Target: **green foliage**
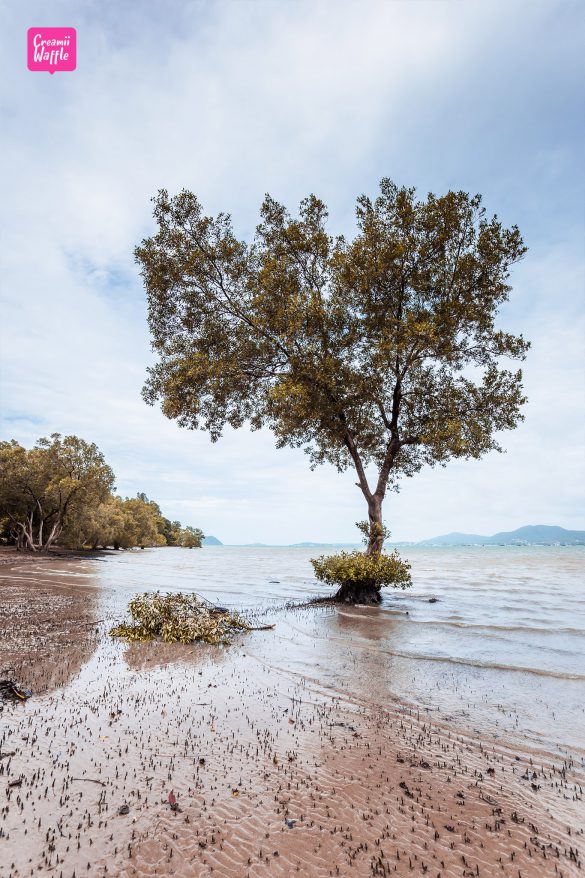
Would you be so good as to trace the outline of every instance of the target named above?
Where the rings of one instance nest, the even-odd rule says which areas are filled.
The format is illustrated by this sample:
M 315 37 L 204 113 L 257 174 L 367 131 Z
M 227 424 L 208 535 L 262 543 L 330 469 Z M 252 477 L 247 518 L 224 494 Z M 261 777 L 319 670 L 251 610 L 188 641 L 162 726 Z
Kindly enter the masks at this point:
M 358 551 L 350 552 L 343 551 L 337 555 L 323 556 L 311 560 L 317 579 L 327 584 L 340 586 L 349 585 L 372 587 L 378 589 L 384 586 L 405 589 L 411 585 L 410 564 L 402 560 L 396 551 L 390 554 L 378 553 L 369 555 Z
M 204 533 L 200 529 L 189 526 L 187 526 L 181 530 L 179 538 L 179 545 L 186 548 L 201 548 L 204 537 Z
M 327 208 L 314 194 L 303 200 L 297 218 L 267 195 L 254 239 L 249 243 L 236 239 L 229 215 L 206 216 L 196 196 L 185 189 L 173 198 L 163 189 L 153 201 L 158 231 L 135 250 L 147 292 L 151 335 L 158 362 L 150 369 L 143 396 L 150 405 L 160 401 L 164 414 L 186 428 L 206 430 L 215 442 L 226 425 L 272 428 L 279 446 L 305 447 L 313 465 L 328 461 L 341 471 L 353 465 L 372 521 L 381 524 L 381 505 L 388 486 L 397 489 L 400 478 L 454 458 L 478 458 L 492 450 L 501 450 L 496 436 L 522 421 L 522 373 L 510 370 L 503 360 L 523 360 L 529 345 L 523 338 L 495 328 L 498 311 L 508 298 L 510 269 L 526 252 L 518 227 L 504 228 L 496 216 L 488 218 L 479 197 L 460 191 L 418 200 L 414 189 L 400 188 L 385 178 L 375 201 L 363 195 L 357 202 L 357 234 L 351 241 L 327 232 Z M 371 533 L 369 550 L 379 552 L 383 538 Z M 376 482 L 370 486 L 365 467 L 376 466 Z
M 164 536 L 166 544 L 169 546 L 175 546 L 180 544 L 182 526 L 180 521 L 171 521 L 161 515 L 159 523 L 159 532 Z
M 500 356 L 522 358 L 528 345 L 522 339 L 494 330 L 497 308 L 508 298 L 508 269 L 525 251 L 518 229 L 504 230 L 497 219 L 487 220 L 479 198 L 459 192 L 417 203 L 412 189 L 399 189 L 386 179 L 374 204 L 364 196 L 357 201 L 358 234 L 352 243 L 325 233 L 326 208 L 314 195 L 302 201 L 299 219 L 292 219 L 283 207 L 267 196 L 255 239 L 250 246 L 234 238 L 229 217 L 206 218 L 196 197 L 185 190 L 173 199 L 161 190 L 154 206 L 160 231 L 136 250 L 148 293 L 150 326 L 159 362 L 152 370 L 144 392 L 149 403 L 161 399 L 165 413 L 187 427 L 203 427 L 217 439 L 226 423 L 238 428 L 248 417 L 256 428 L 265 423 L 273 427 L 281 444 L 309 445 L 314 462 L 329 460 L 343 469 L 351 462 L 347 441 L 349 431 L 365 462 L 385 462 L 397 387 L 399 420 L 395 470 L 409 474 L 422 465 L 453 457 L 477 456 L 494 447 L 490 432 L 515 426 L 522 400 L 518 375 L 497 369 Z M 478 383 L 459 373 L 471 365 L 479 366 Z
M 356 526 L 361 533 L 364 544 L 367 545 L 374 539 L 380 539 L 382 542 L 389 538 L 391 534 L 390 530 L 381 522 L 374 522 L 370 524 L 370 522 L 363 520 L 365 521 L 356 522 Z
M 49 438 L 41 438 L 32 449 L 27 450 L 14 440 L 0 443 L 0 516 L 9 518 L 13 536 L 18 545 L 34 550 L 47 549 L 60 537 L 67 521 L 71 521 L 84 509 L 99 505 L 108 497 L 114 481 L 113 473 L 94 443 L 88 443 L 76 436 L 62 437 L 56 433 Z
M 204 535 L 200 529 L 189 526 L 183 528 L 180 522 L 170 522 L 162 517 L 158 504 L 150 500 L 142 493 L 135 498 L 108 497 L 106 501 L 95 508 L 85 508 L 75 517 L 70 519 L 63 535 L 62 542 L 72 548 L 80 548 L 84 546 L 123 549 L 171 545 L 192 548 L 201 546 Z
M 109 631 L 112 636 L 132 641 L 145 641 L 158 638 L 166 642 L 190 643 L 196 641 L 201 641 L 212 644 L 228 643 L 231 636 L 237 631 L 249 630 L 249 625 L 236 613 L 219 611 L 195 596 L 181 593 L 162 595 L 159 591 L 152 593 L 146 592 L 133 598 L 128 605 L 133 624 L 122 623 Z
M 119 497 L 110 495 L 103 503 L 96 507 L 85 507 L 74 517 L 69 520 L 63 535 L 63 543 L 72 548 L 81 548 L 86 545 L 93 548 L 102 547 L 127 548 L 166 545 L 165 539 L 159 532 L 160 511 L 157 504 L 139 497 L 123 499 Z
M 163 518 L 160 507 L 143 493 L 124 499 L 113 494 L 114 475 L 94 443 L 88 443 L 78 437 L 53 434 L 49 439 L 41 438 L 29 451 L 14 440 L 0 443 L 0 534 L 20 547 L 35 551 L 48 549 L 56 542 L 69 548 L 98 547 L 132 548 L 137 546 L 200 545 L 204 534 L 193 527 L 182 528 L 180 522 L 171 522 Z M 169 541 L 166 536 L 166 523 L 169 527 Z

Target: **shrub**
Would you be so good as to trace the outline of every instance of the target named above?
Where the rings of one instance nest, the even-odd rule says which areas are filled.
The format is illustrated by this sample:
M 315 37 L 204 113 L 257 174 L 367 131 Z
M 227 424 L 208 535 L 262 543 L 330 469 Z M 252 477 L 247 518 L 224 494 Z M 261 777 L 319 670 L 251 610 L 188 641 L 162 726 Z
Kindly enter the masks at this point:
M 336 555 L 324 556 L 311 560 L 317 578 L 327 584 L 340 586 L 340 592 L 351 590 L 357 593 L 374 589 L 378 591 L 385 585 L 405 589 L 411 585 L 410 564 L 402 560 L 396 551 L 389 554 L 384 553 L 368 555 L 358 551 L 342 552 Z

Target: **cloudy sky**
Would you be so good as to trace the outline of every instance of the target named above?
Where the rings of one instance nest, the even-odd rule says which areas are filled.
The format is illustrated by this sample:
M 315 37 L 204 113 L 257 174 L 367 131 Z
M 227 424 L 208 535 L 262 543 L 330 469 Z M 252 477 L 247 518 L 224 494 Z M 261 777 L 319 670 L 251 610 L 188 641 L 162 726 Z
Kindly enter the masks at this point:
M 2 151 L 1 388 L 2 436 L 30 444 L 55 430 L 96 441 L 115 471 L 121 495 L 147 491 L 169 516 L 200 527 L 227 542 L 352 541 L 365 510 L 354 476 L 323 467 L 311 473 L 303 451 L 276 451 L 270 433 L 229 432 L 215 445 L 203 434 L 183 430 L 143 403 L 140 392 L 150 354 L 144 294 L 132 254 L 133 246 L 154 230 L 150 200 L 159 188 L 194 190 L 210 213 L 229 211 L 240 236 L 251 236 L 265 191 L 292 207 L 313 191 L 329 204 L 331 232 L 353 233 L 355 196 L 374 193 L 382 176 L 440 194 L 451 188 L 483 193 L 485 206 L 507 224 L 518 223 L 530 250 L 513 272 L 513 297 L 501 314 L 501 327 L 525 334 L 534 344 L 524 368 L 529 401 L 524 424 L 503 439 L 508 452 L 421 473 L 386 502 L 386 519 L 396 539 L 420 539 L 453 530 L 488 533 L 534 522 L 584 528 L 584 299 L 583 46 L 585 7 L 581 1 L 351 0 L 234 0 L 121 3 L 108 0 L 24 2 L 2 5 Z M 78 70 L 52 75 L 27 71 L 25 45 L 28 26 L 76 26 L 78 35 Z

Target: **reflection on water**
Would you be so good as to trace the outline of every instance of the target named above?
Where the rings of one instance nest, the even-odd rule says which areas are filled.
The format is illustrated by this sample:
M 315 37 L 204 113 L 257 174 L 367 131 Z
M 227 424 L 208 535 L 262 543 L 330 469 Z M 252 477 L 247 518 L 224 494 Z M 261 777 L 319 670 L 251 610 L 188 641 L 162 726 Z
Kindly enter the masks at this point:
M 463 850 L 467 874 L 485 873 L 491 863 L 507 863 L 523 875 L 535 875 L 534 864 L 548 863 L 546 875 L 569 874 L 579 818 L 578 781 L 565 752 L 579 733 L 578 713 L 566 705 L 584 687 L 580 679 L 541 676 L 545 663 L 564 674 L 567 644 L 557 642 L 554 626 L 581 630 L 574 611 L 569 626 L 540 606 L 550 650 L 539 666 L 517 672 L 505 664 L 539 661 L 523 622 L 508 625 L 508 606 L 518 570 L 509 564 L 510 589 L 489 607 L 496 624 L 486 625 L 488 583 L 493 572 L 505 579 L 506 555 L 479 564 L 466 589 L 476 591 L 475 604 L 451 595 L 447 586 L 436 587 L 440 602 L 429 605 L 424 566 L 451 564 L 448 585 L 465 592 L 466 558 L 421 556 L 413 592 L 388 596 L 382 608 L 283 606 L 315 591 L 306 551 L 221 549 L 197 552 L 168 549 L 113 555 L 101 561 L 31 564 L 5 574 L 0 582 L 2 630 L 12 631 L 21 672 L 43 672 L 45 683 L 62 689 L 3 710 L 0 769 L 6 791 L 0 840 L 3 863 L 13 863 L 11 876 L 37 873 L 163 876 L 293 874 L 311 875 L 385 873 L 375 865 L 382 838 L 404 874 L 407 860 L 415 859 L 417 873 L 445 858 L 441 874 L 460 875 Z M 196 590 L 223 604 L 247 605 L 275 623 L 275 628 L 238 635 L 230 647 L 133 642 L 87 635 L 99 620 L 102 633 L 122 614 L 133 592 L 156 588 Z M 516 732 L 533 744 L 548 738 L 564 752 L 554 762 L 523 747 L 496 747 L 491 734 Z M 577 587 L 571 564 L 557 554 L 542 561 L 557 584 L 557 605 Z M 360 706 L 390 707 L 397 698 L 434 709 L 430 723 L 426 711 L 360 710 Z M 507 643 L 501 671 L 490 651 Z M 525 586 L 538 593 L 538 577 L 523 573 Z M 468 739 L 476 723 L 482 729 L 475 746 Z M 441 718 L 464 719 L 441 731 Z M 455 616 L 467 629 L 441 623 Z M 181 813 L 168 807 L 172 789 Z M 51 678 L 50 664 L 63 676 Z
M 204 664 L 221 662 L 226 655 L 226 651 L 220 647 L 206 644 L 191 644 L 148 642 L 136 642 L 125 645 L 123 659 L 130 670 L 137 671 L 153 670 L 155 668 L 163 668 L 169 665 L 186 664 Z
M 340 607 L 328 620 L 331 627 L 341 634 L 347 634 L 351 637 L 356 636 L 369 640 L 380 642 L 389 640 L 399 623 L 396 619 L 394 614 L 383 612 L 379 608 L 369 607 Z
M 383 605 L 378 609 L 341 610 L 340 621 L 348 611 L 364 636 L 384 638 L 389 631 L 393 635 L 392 648 L 412 658 L 440 659 L 509 668 L 578 679 L 585 678 L 585 587 L 583 583 L 585 551 L 582 547 L 486 548 L 467 547 L 448 549 L 408 549 L 403 552 L 412 565 L 414 587 L 405 592 L 386 590 Z M 309 559 L 320 551 L 315 549 L 211 547 L 196 551 L 164 549 L 110 555 L 96 567 L 95 562 L 86 562 L 87 574 L 101 587 L 104 612 L 120 615 L 132 595 L 145 590 L 196 591 L 221 604 L 248 610 L 266 609 L 327 592 L 313 577 Z
M 99 619 L 100 592 L 90 579 L 79 580 L 77 574 L 84 572 L 84 566 L 54 562 L 39 564 L 28 564 L 0 573 L 0 676 L 13 678 L 23 687 L 32 689 L 35 695 L 51 692 L 66 685 L 89 659 L 96 648 L 98 640 L 96 625 Z

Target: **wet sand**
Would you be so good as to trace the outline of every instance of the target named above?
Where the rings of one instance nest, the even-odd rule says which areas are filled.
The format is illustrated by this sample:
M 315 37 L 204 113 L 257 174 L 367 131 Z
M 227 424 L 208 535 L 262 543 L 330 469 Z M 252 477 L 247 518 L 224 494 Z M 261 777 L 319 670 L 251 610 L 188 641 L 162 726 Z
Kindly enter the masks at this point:
M 40 557 L 27 555 L 15 561 L 15 554 L 4 550 L 0 555 L 0 677 L 18 680 L 39 695 L 65 685 L 91 656 L 99 638 L 97 601 L 99 593 L 95 588 L 71 588 L 69 583 L 47 583 L 27 574 L 32 565 L 55 566 L 55 555 Z
M 582 800 L 583 772 L 580 757 L 527 748 L 519 741 L 477 736 L 472 723 L 455 725 L 400 701 L 357 700 L 341 690 L 336 692 L 267 661 L 267 633 L 246 634 L 226 648 L 117 643 L 106 636 L 109 625 L 96 617 L 99 593 L 89 580 L 59 574 L 48 580 L 21 566 L 0 571 L 0 668 L 12 666 L 18 682 L 35 690 L 28 703 L 3 705 L 0 740 L 0 878 L 48 873 L 65 878 L 84 875 L 351 876 L 389 875 L 470 876 L 568 876 L 581 874 L 585 806 Z M 168 804 L 171 791 L 176 799 L 177 811 Z M 318 608 L 289 613 L 322 613 Z

